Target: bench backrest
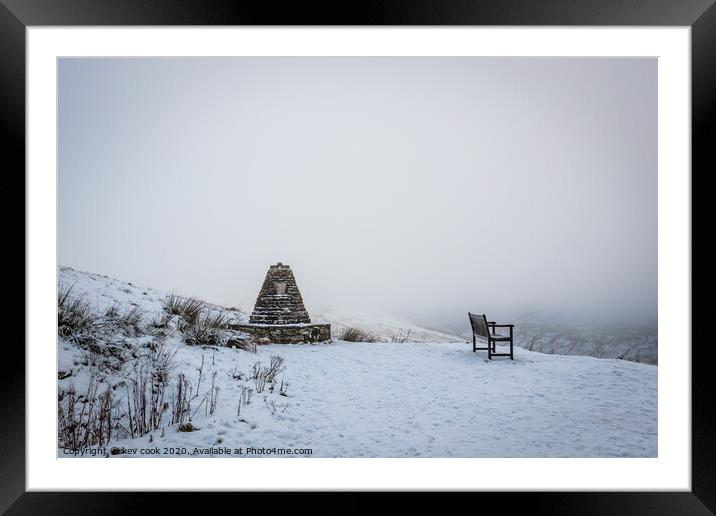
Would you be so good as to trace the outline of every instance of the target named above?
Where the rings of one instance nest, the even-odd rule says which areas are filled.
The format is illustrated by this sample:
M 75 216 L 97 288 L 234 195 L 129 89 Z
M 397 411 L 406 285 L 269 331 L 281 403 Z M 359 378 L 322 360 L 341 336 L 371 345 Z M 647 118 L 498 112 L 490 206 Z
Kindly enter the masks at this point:
M 486 316 L 483 314 L 480 315 L 468 313 L 469 318 L 471 323 L 472 329 L 474 335 L 481 338 L 488 339 L 489 335 L 489 328 L 488 328 Z

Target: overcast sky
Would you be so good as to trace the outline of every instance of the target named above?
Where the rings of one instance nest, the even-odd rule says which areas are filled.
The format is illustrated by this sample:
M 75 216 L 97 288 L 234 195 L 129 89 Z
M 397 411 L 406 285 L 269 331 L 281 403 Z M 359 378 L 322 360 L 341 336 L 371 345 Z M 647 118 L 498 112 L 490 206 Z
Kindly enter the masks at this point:
M 310 313 L 333 309 L 350 314 L 389 314 L 431 322 L 472 311 L 503 320 L 528 309 L 606 317 L 616 315 L 657 317 L 657 63 L 656 59 L 450 58 L 185 58 L 179 59 L 61 59 L 59 65 L 59 263 L 150 287 L 199 296 L 210 301 L 251 309 L 268 266 L 279 261 L 291 265 Z

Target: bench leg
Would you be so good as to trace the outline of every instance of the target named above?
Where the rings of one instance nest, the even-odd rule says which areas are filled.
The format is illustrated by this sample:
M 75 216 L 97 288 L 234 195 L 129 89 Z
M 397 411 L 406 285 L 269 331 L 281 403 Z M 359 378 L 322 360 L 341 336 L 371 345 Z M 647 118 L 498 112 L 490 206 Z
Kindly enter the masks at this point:
M 514 360 L 513 355 L 513 328 L 514 327 L 510 326 L 510 359 L 513 360 Z
M 489 338 L 488 339 L 488 346 L 487 344 L 488 358 L 490 360 L 492 360 L 492 350 L 493 344 Z
M 476 352 L 476 340 L 474 334 L 473 335 L 473 352 Z

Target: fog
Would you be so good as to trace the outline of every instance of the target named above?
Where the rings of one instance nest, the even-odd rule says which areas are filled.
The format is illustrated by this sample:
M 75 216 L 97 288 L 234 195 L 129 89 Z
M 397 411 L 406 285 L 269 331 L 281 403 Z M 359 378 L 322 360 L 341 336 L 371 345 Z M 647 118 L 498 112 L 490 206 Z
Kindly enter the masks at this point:
M 62 265 L 250 310 L 270 263 L 291 264 L 310 314 L 333 312 L 400 317 L 440 327 L 473 311 L 502 321 L 533 309 L 578 317 L 657 317 L 657 63 L 656 59 L 458 58 L 185 58 L 179 59 L 60 59 L 59 68 L 58 262 Z

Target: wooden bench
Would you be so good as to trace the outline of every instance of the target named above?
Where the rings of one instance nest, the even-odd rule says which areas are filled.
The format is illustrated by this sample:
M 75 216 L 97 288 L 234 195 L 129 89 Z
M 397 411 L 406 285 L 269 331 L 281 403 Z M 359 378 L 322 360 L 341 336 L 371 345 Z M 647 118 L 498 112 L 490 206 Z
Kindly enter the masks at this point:
M 473 340 L 473 352 L 480 350 L 487 350 L 489 359 L 495 356 L 509 356 L 513 361 L 513 331 L 514 325 L 510 324 L 501 324 L 499 325 L 494 322 L 489 322 L 484 314 L 479 315 L 468 313 L 472 328 Z M 509 353 L 496 353 L 495 342 L 509 342 L 510 349 Z M 509 336 L 496 333 L 495 328 L 509 328 Z M 487 342 L 487 347 L 483 348 L 477 346 L 477 339 Z

